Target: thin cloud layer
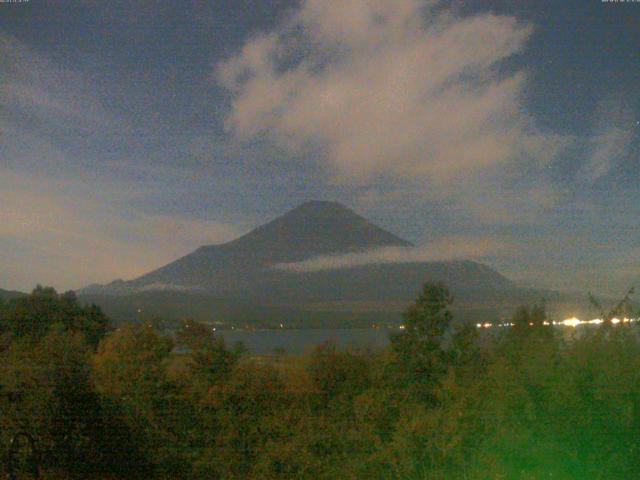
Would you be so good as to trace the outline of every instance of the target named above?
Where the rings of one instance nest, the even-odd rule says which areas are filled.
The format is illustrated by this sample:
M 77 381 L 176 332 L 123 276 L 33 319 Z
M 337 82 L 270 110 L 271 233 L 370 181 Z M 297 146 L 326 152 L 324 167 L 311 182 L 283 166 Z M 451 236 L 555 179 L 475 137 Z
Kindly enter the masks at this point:
M 638 96 L 617 94 L 617 96 L 611 95 L 600 102 L 596 112 L 592 136 L 588 142 L 588 151 L 579 173 L 580 179 L 588 183 L 593 183 L 608 174 L 627 159 L 631 153 L 634 140 L 636 139 L 638 127 L 633 110 L 625 101 L 631 104 L 630 98 L 634 99 Z
M 97 169 L 101 153 L 110 148 L 118 149 L 123 136 L 130 132 L 130 122 L 105 109 L 94 84 L 87 75 L 67 67 L 9 35 L 0 32 L 0 185 L 0 287 L 10 286 L 26 290 L 38 283 L 50 284 L 61 289 L 82 287 L 89 283 L 135 277 L 189 252 L 198 246 L 230 240 L 242 232 L 233 225 L 172 215 L 148 214 L 131 207 L 129 201 L 149 193 L 149 186 L 123 181 L 111 183 L 103 177 L 92 185 L 90 172 Z
M 533 29 L 510 17 L 488 14 L 459 18 L 438 9 L 436 3 L 413 0 L 355 0 L 340 2 L 325 0 L 307 0 L 278 30 L 249 39 L 239 54 L 218 66 L 218 79 L 233 95 L 232 109 L 227 119 L 228 126 L 241 141 L 264 135 L 294 153 L 322 152 L 337 180 L 344 182 L 369 183 L 383 175 L 402 180 L 421 178 L 443 182 L 473 177 L 511 162 L 533 159 L 544 162 L 553 157 L 562 143 L 558 137 L 541 134 L 523 112 L 521 93 L 527 76 L 521 71 L 504 73 L 503 63 L 523 50 Z
M 385 247 L 357 253 L 350 254 L 321 256 L 298 262 L 277 264 L 271 267 L 275 269 L 300 273 L 360 267 L 368 265 L 381 264 L 404 263 L 474 259 L 490 256 L 498 256 L 508 253 L 513 255 L 513 247 L 509 245 L 492 238 L 481 238 L 447 237 L 424 246 L 414 247 Z
M 72 69 L 56 63 L 13 37 L 0 32 L 0 99 L 3 109 L 0 119 L 4 118 L 15 125 L 16 129 L 31 129 L 35 126 L 40 126 L 38 133 L 77 134 L 91 134 L 96 130 L 112 130 L 122 128 L 122 118 L 116 118 L 101 105 L 93 91 L 97 86 Z
M 229 241 L 243 232 L 233 225 L 217 222 L 131 212 L 125 216 L 101 202 L 97 193 L 76 183 L 51 181 L 16 174 L 0 168 L 0 249 L 4 254 L 1 262 L 3 283 L 25 289 L 33 287 L 34 282 L 46 283 L 61 288 L 77 288 L 90 283 L 110 281 L 116 278 L 133 278 L 185 254 L 201 245 Z M 125 192 L 119 191 L 113 194 L 122 198 Z

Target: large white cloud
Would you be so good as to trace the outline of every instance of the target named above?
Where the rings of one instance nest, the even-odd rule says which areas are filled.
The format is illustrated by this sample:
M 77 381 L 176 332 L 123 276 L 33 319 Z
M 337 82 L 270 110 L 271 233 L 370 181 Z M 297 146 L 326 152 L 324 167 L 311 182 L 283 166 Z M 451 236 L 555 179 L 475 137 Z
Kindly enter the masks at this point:
M 500 170 L 510 162 L 550 159 L 562 144 L 561 138 L 540 133 L 523 110 L 521 94 L 526 75 L 521 70 L 504 73 L 503 62 L 523 50 L 532 30 L 510 17 L 487 14 L 461 18 L 442 10 L 436 3 L 413 0 L 348 0 L 337 2 L 330 0 L 306 0 L 294 14 L 276 30 L 248 40 L 240 53 L 217 67 L 218 80 L 233 94 L 232 109 L 227 119 L 229 128 L 242 140 L 264 135 L 296 153 L 304 153 L 309 149 L 322 152 L 336 179 L 347 182 L 368 183 L 384 175 L 399 181 L 422 178 L 444 182 L 475 177 L 480 172 Z

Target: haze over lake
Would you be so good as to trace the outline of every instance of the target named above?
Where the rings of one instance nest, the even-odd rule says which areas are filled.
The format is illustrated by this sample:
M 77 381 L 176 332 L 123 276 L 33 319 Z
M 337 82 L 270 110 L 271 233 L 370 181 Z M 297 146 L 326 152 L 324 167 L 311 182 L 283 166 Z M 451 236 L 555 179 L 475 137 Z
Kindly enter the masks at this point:
M 350 349 L 366 351 L 379 351 L 389 344 L 389 333 L 398 329 L 390 330 L 386 328 L 373 329 L 367 328 L 363 329 L 294 329 L 243 331 L 222 331 L 217 334 L 223 337 L 226 343 L 231 346 L 237 342 L 242 342 L 250 353 L 258 355 L 272 355 L 279 352 L 291 354 L 300 354 L 308 352 L 315 347 L 328 342 L 335 345 L 341 349 Z

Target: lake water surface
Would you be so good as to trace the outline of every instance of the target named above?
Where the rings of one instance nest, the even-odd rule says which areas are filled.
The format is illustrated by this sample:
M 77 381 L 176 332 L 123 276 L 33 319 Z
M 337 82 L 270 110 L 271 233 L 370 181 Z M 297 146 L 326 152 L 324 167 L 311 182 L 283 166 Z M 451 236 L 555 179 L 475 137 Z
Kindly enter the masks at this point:
M 258 355 L 272 354 L 278 349 L 283 349 L 288 353 L 296 354 L 303 353 L 314 347 L 327 341 L 334 342 L 338 348 L 344 349 L 349 348 L 379 350 L 385 347 L 389 342 L 388 335 L 394 330 L 383 328 L 378 329 L 293 329 L 271 330 L 235 330 L 218 332 L 218 335 L 224 337 L 226 343 L 230 346 L 237 342 L 242 342 L 250 353 Z

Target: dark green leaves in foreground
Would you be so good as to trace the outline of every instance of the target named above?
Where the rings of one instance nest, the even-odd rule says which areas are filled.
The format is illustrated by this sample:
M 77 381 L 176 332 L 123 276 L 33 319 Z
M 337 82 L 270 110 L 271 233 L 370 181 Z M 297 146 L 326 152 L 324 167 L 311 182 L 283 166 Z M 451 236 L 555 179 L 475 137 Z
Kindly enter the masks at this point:
M 544 308 L 518 308 L 510 322 L 515 325 L 480 338 L 476 329 L 457 324 L 450 311 L 453 299 L 444 286 L 427 284 L 405 314 L 404 329 L 392 337 L 389 349 L 375 354 L 340 350 L 331 344 L 321 345 L 302 356 L 251 357 L 238 348 L 231 349 L 205 325 L 186 319 L 177 331 L 160 333 L 150 324 L 127 325 L 109 332 L 106 317 L 97 308 L 78 305 L 75 296 L 40 287 L 27 297 L 0 306 L 3 336 L 0 345 L 0 453 L 5 455 L 11 436 L 26 430 L 36 439 L 44 478 L 147 479 L 299 479 L 371 478 L 408 479 L 640 479 L 640 345 L 635 324 L 604 325 L 600 328 L 557 329 L 549 328 Z

